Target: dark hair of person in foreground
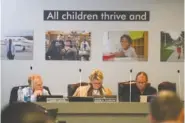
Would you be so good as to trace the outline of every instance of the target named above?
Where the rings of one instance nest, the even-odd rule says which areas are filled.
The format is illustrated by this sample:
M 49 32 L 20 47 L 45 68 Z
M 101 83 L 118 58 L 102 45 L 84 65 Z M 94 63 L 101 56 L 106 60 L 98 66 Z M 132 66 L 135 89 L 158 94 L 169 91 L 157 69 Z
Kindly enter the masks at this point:
M 48 115 L 46 110 L 42 107 L 36 104 L 32 103 L 25 103 L 22 102 L 18 103 L 14 103 L 6 106 L 1 112 L 1 123 L 53 123 Z
M 151 119 L 151 123 L 159 123 L 163 122 L 168 123 L 174 122 L 172 123 L 182 123 L 183 118 L 181 117 L 184 109 L 183 108 L 183 103 L 177 94 L 171 91 L 161 91 L 157 96 L 150 104 L 150 111 Z

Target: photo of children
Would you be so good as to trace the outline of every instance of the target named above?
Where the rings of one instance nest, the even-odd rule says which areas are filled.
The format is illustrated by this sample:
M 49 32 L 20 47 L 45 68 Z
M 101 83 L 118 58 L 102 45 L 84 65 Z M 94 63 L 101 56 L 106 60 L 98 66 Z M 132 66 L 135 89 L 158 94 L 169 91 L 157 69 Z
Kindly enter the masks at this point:
M 82 31 L 47 31 L 46 34 L 46 50 L 45 59 L 48 60 L 64 60 L 81 61 L 88 61 L 90 60 L 91 50 L 91 34 L 90 32 Z
M 146 31 L 114 31 L 110 32 L 105 32 L 104 35 L 104 41 L 103 46 L 104 44 L 103 55 L 103 61 L 147 61 L 148 59 L 148 32 Z
M 161 31 L 161 61 L 172 62 L 183 62 L 184 60 L 184 31 L 167 31 L 169 32 L 165 31 Z
M 32 60 L 33 58 L 33 45 L 34 41 L 33 36 L 33 31 L 31 30 L 9 30 L 8 32 L 4 32 L 3 36 L 2 34 L 1 45 L 1 60 Z

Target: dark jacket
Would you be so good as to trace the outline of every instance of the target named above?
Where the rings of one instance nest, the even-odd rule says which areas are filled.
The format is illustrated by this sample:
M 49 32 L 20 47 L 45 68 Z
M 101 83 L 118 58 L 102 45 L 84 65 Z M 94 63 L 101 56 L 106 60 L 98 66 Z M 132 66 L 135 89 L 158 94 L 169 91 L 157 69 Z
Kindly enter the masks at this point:
M 153 87 L 149 86 L 151 85 L 146 86 L 145 90 L 144 90 L 143 94 L 141 94 L 141 93 L 137 86 L 135 85 L 137 84 L 133 84 L 131 87 L 131 101 L 134 102 L 140 102 L 140 95 L 155 95 L 157 92 L 157 90 Z M 129 83 L 127 86 L 123 88 L 120 101 L 125 102 L 129 102 L 130 92 L 130 88 Z

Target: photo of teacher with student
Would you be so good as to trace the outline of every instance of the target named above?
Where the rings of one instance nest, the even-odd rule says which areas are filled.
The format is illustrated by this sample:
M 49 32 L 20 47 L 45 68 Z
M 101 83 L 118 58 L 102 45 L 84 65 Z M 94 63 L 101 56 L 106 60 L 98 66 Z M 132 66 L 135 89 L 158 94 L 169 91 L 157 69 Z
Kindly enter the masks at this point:
M 148 57 L 148 32 L 146 31 L 114 31 L 110 32 L 106 32 L 104 36 L 104 42 L 103 57 L 103 61 L 147 61 Z
M 128 57 L 137 58 L 137 55 L 135 50 L 132 46 L 132 40 L 130 36 L 125 34 L 121 36 L 120 41 L 121 47 L 118 52 L 116 52 L 114 53 L 115 57 Z

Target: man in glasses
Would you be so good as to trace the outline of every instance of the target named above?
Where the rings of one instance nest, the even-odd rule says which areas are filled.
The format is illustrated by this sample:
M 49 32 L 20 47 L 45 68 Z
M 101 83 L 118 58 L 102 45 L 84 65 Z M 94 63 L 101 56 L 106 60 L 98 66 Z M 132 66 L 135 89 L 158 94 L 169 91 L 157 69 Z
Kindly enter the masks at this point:
M 133 84 L 131 84 L 131 101 L 134 102 L 140 102 L 141 100 L 142 95 L 144 98 L 144 96 L 148 99 L 146 100 L 149 101 L 151 100 L 148 100 L 149 98 L 148 97 L 149 97 L 153 96 L 151 95 L 156 95 L 157 91 L 154 87 L 150 86 L 150 84 L 148 82 L 148 77 L 146 73 L 144 72 L 139 72 L 136 76 L 136 80 L 134 81 L 137 81 Z M 128 84 L 126 88 L 124 90 L 122 96 L 121 94 L 122 98 L 120 101 L 126 101 L 124 102 L 130 101 L 130 84 Z

